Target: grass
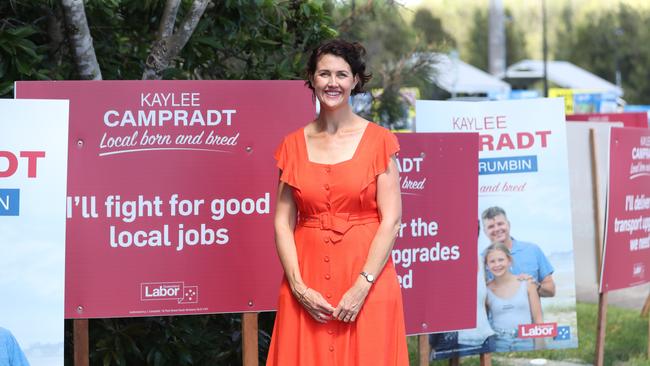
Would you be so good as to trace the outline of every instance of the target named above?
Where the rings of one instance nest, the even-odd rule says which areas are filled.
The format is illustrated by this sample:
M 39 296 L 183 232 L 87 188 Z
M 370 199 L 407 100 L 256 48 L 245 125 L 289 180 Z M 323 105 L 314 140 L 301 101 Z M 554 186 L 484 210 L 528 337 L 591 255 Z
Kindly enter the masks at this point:
M 648 318 L 640 318 L 640 311 L 608 306 L 604 366 L 650 366 L 650 362 L 647 357 L 648 339 Z M 579 348 L 569 349 L 493 354 L 492 361 L 493 366 L 508 365 L 507 358 L 524 358 L 529 359 L 540 358 L 589 364 L 594 364 L 598 305 L 594 304 L 578 303 L 577 308 Z M 410 361 L 410 365 L 418 365 L 417 344 L 417 337 L 409 337 L 408 342 Z M 478 356 L 461 358 L 461 364 L 467 366 L 474 366 L 480 364 Z M 448 366 L 448 360 L 433 361 L 429 364 L 435 366 Z

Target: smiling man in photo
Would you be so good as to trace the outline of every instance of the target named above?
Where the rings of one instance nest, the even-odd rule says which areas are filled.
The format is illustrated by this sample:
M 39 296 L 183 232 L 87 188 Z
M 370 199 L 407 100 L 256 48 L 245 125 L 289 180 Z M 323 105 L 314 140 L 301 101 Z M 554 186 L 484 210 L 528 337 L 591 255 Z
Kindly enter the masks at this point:
M 533 243 L 520 241 L 514 238 L 510 234 L 510 223 L 504 209 L 497 206 L 493 206 L 483 211 L 481 215 L 484 233 L 491 243 L 502 242 L 508 247 L 511 253 L 513 260 L 511 271 L 521 280 L 527 280 L 537 285 L 537 291 L 541 297 L 553 297 L 555 294 L 555 284 L 552 276 L 554 269 L 539 246 Z M 488 283 L 493 277 L 488 273 Z

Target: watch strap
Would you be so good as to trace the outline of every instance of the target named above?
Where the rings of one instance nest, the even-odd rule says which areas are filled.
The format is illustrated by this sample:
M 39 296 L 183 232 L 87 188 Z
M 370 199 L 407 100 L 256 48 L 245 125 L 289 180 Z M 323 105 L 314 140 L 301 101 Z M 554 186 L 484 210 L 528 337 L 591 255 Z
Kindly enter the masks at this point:
M 375 279 L 373 275 L 368 273 L 364 271 L 363 271 L 359 274 L 361 275 L 370 283 L 374 283 L 375 281 Z

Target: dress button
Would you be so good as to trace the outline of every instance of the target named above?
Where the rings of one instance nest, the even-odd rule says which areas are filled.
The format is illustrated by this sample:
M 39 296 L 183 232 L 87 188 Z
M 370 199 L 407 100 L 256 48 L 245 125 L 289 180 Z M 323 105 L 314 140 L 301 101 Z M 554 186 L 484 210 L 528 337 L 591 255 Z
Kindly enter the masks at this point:
M 334 332 L 334 331 L 330 329 L 329 331 L 328 329 L 328 334 L 332 335 Z
M 330 260 L 331 259 L 327 256 L 324 257 L 324 262 L 329 262 Z
M 326 167 L 325 170 L 325 171 L 329 173 L 331 170 L 331 168 L 330 167 Z
M 330 203 L 326 203 L 326 206 L 328 209 L 332 207 L 331 206 Z
M 325 184 L 324 187 L 325 190 L 329 190 L 329 188 L 330 188 L 328 184 Z
M 326 296 L 328 299 L 332 297 L 332 295 L 328 293 L 327 295 L 326 293 Z
M 323 277 L 327 280 L 328 280 L 332 277 L 328 274 L 327 274 Z
M 329 237 L 325 237 L 324 240 L 326 243 L 329 243 L 330 240 Z
M 330 346 L 329 349 L 332 353 L 334 350 L 334 346 Z

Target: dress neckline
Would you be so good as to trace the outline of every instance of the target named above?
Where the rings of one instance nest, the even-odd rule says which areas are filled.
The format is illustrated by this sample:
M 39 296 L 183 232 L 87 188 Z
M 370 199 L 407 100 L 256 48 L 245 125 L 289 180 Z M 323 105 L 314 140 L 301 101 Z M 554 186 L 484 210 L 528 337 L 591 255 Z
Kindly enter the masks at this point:
M 351 161 L 355 159 L 358 154 L 363 143 L 366 138 L 365 138 L 368 131 L 372 122 L 367 122 L 361 137 L 357 144 L 357 145 L 351 158 L 334 163 L 321 163 L 312 161 L 309 157 L 308 149 L 307 144 L 307 138 L 305 132 L 305 127 L 301 128 L 302 140 L 302 144 L 305 151 L 305 155 L 307 162 L 314 165 L 327 166 L 334 166 L 343 164 Z

